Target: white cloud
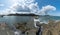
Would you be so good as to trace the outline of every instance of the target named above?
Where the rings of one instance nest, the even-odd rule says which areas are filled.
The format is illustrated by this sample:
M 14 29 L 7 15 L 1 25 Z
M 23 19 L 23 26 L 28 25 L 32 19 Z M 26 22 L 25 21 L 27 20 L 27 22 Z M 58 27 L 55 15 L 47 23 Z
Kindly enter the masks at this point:
M 32 3 L 36 0 L 18 0 L 19 3 L 28 3 L 26 4 L 31 3 Z
M 14 13 L 16 11 L 16 9 L 18 9 L 18 8 L 20 9 L 23 8 L 23 9 L 29 10 L 30 8 L 32 8 L 32 6 L 34 6 L 34 3 L 33 2 L 35 2 L 35 0 L 8 0 L 11 1 L 11 4 L 12 2 L 14 3 L 12 6 L 11 5 L 9 9 L 4 10 L 0 13 L 1 16 L 3 14 L 5 15 L 5 14 Z M 3 6 L 3 4 L 0 4 L 0 6 Z M 33 5 L 32 4 L 33 4 Z M 31 5 L 32 5 L 32 6 Z M 21 6 L 21 7 L 20 7 Z
M 13 4 L 18 2 L 18 0 L 7 0 Z
M 0 3 L 0 6 L 4 6 L 5 5 Z
M 37 2 L 34 1 L 36 0 L 14 0 L 11 2 L 16 2 L 11 6 L 9 7 L 11 8 L 4 10 L 7 11 L 3 13 L 5 14 L 8 13 L 6 14 L 10 13 L 14 13 L 18 11 L 15 10 L 19 9 L 23 9 L 23 11 L 26 11 L 27 9 L 27 12 L 30 8 L 30 12 L 37 14 L 46 14 L 46 12 L 53 11 L 57 10 L 56 9 L 56 7 L 49 5 L 42 7 L 42 9 L 40 10 Z M 25 9 L 26 10 L 24 10 L 24 9 Z
M 34 1 L 36 0 L 16 0 L 19 1 L 10 7 L 10 8 L 13 13 L 14 10 L 15 12 L 17 8 L 18 9 L 19 7 L 19 9 L 23 8 L 27 9 L 28 7 L 28 10 L 29 8 L 31 12 L 36 14 L 40 13 L 38 14 L 45 14 L 50 11 L 55 11 L 57 9 L 53 6 L 49 5 L 42 7 L 42 9 L 40 10 L 37 2 Z M 34 4 L 34 2 L 35 2 L 35 3 Z M 21 7 L 20 8 L 20 6 L 21 6 Z M 27 8 L 26 8 L 26 7 L 27 7 Z
M 46 14 L 50 11 L 55 11 L 56 9 L 56 7 L 49 5 L 43 7 L 42 8 L 39 13 L 42 14 Z
M 40 10 L 39 9 L 38 3 L 33 3 L 29 5 L 29 7 L 31 10 L 31 12 L 36 13 Z
M 4 10 L 1 11 L 0 9 L 0 15 L 6 15 L 10 12 L 8 12 Z
M 22 9 L 23 8 L 24 10 L 24 8 L 28 10 L 30 9 L 31 12 L 37 12 L 38 8 L 39 9 L 37 1 L 36 4 L 35 2 L 34 4 L 35 0 L 17 0 L 18 2 L 12 5 L 10 8 L 11 12 L 13 9 L 13 11 L 17 11 L 15 10 L 19 8 Z

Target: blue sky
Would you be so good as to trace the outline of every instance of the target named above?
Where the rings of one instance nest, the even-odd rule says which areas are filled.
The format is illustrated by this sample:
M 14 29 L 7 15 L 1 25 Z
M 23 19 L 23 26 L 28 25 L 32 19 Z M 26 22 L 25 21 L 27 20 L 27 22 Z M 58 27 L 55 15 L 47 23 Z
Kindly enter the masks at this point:
M 46 5 L 51 5 L 53 6 L 56 7 L 56 11 L 53 12 L 49 12 L 50 15 L 54 15 L 54 16 L 60 16 L 60 0 L 36 0 L 36 2 L 38 2 L 39 7 L 41 9 L 43 6 L 46 6 Z M 2 6 L 0 6 L 0 10 L 4 10 L 10 7 L 11 5 L 13 5 L 15 2 L 12 2 L 12 0 L 0 0 L 0 5 L 2 5 Z M 14 0 L 13 0 L 14 1 Z M 2 4 L 3 4 L 3 5 Z
M 52 12 L 49 12 L 50 15 L 59 16 L 60 16 L 60 0 L 35 0 L 37 1 L 40 8 L 41 8 L 42 6 L 51 5 L 56 7 L 56 11 Z

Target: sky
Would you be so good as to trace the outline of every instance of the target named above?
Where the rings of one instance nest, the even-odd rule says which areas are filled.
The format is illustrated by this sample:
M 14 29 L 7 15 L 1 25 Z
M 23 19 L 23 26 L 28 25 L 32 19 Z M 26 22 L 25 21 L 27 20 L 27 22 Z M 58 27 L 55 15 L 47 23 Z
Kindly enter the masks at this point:
M 38 6 L 39 9 L 39 11 L 42 11 L 43 10 L 43 11 L 50 11 L 51 9 L 53 9 L 51 12 L 48 12 L 49 15 L 53 15 L 53 16 L 60 16 L 60 0 L 35 0 L 34 3 Z M 21 1 L 21 4 L 23 1 L 20 0 L 17 1 L 17 0 L 0 0 L 0 12 L 1 12 L 7 9 L 9 9 L 11 6 L 14 5 L 16 2 Z M 31 2 L 32 4 L 34 4 Z M 37 2 L 37 4 L 35 2 Z M 48 8 L 50 8 L 49 10 Z M 30 5 L 30 6 L 32 6 Z M 30 1 L 30 0 L 29 0 Z M 48 9 L 48 10 L 47 9 Z M 54 10 L 54 11 L 53 11 Z
M 55 6 L 56 7 L 56 11 L 52 12 L 49 12 L 50 15 L 55 15 L 53 16 L 57 15 L 55 16 L 60 16 L 60 0 L 35 0 L 37 1 L 40 8 L 43 6 L 50 5 Z

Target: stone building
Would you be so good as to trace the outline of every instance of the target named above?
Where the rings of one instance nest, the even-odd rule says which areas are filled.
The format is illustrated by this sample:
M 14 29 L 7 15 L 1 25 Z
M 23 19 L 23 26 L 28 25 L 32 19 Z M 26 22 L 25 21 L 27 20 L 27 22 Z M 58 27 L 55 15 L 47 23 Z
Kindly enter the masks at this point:
M 42 24 L 43 28 L 42 35 L 60 35 L 60 22 L 53 21 L 49 21 L 49 23 L 47 24 Z

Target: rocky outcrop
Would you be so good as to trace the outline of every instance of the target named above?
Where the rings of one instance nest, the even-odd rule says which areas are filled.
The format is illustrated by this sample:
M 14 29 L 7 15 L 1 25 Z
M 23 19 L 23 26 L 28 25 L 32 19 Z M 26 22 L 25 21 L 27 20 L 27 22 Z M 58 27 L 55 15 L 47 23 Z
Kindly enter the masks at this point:
M 14 32 L 11 30 L 9 28 L 6 23 L 0 23 L 0 35 L 14 35 Z
M 45 35 L 59 35 L 60 33 L 60 22 L 51 21 L 50 20 L 48 24 L 43 24 L 42 27 L 43 25 L 43 29 L 42 34 Z

